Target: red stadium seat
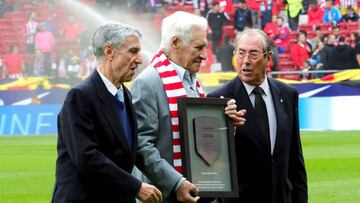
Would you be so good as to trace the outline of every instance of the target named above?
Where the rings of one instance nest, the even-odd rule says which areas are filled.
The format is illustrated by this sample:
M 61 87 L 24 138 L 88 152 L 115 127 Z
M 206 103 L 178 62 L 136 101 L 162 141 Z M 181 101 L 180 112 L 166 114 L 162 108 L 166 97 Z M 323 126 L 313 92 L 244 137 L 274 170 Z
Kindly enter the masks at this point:
M 299 29 L 302 30 L 306 31 L 307 33 L 311 31 L 313 31 L 313 25 L 311 24 L 301 24 L 300 26 L 299 24 Z
M 341 22 L 336 25 L 341 29 L 339 30 L 346 30 L 347 28 L 347 22 Z
M 296 31 L 292 31 L 290 32 L 288 37 L 289 41 L 295 39 L 296 42 L 299 32 Z
M 296 68 L 294 62 L 289 60 L 279 60 L 279 71 L 285 71 L 292 70 L 296 70 Z
M 347 24 L 347 28 L 350 32 L 357 31 L 360 29 L 359 23 L 357 22 L 348 22 Z
M 281 61 L 290 61 L 291 59 L 291 57 L 289 53 L 280 53 L 278 56 L 279 63 Z

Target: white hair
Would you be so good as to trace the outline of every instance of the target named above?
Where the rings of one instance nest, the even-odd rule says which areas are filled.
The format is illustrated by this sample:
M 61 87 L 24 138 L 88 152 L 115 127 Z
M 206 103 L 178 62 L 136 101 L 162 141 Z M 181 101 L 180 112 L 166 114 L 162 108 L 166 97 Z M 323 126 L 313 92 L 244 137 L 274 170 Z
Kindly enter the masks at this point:
M 180 38 L 183 42 L 187 43 L 191 40 L 192 36 L 192 28 L 199 28 L 205 32 L 207 28 L 208 24 L 207 20 L 203 17 L 198 16 L 193 14 L 181 11 L 178 11 L 163 19 L 162 24 L 161 30 L 162 32 L 160 48 L 165 51 L 169 51 L 171 47 L 171 39 L 176 36 Z

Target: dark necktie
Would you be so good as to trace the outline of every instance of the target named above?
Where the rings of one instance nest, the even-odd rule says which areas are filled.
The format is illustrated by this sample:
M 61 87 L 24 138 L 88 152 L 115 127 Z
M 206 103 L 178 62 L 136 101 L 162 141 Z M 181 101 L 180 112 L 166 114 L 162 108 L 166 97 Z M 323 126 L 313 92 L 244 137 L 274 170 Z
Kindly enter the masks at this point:
M 130 119 L 130 118 L 127 111 L 126 106 L 124 99 L 123 91 L 121 90 L 119 90 L 116 94 L 117 99 L 119 100 L 121 104 L 120 107 L 120 117 L 125 135 L 128 142 L 131 147 L 132 145 L 132 125 Z
M 257 86 L 252 90 L 253 94 L 255 94 L 255 109 L 259 122 L 261 129 L 261 131 L 266 141 L 268 146 L 270 146 L 270 142 L 269 125 L 267 110 L 265 102 L 262 97 L 263 92 L 264 92 L 262 88 L 258 86 Z

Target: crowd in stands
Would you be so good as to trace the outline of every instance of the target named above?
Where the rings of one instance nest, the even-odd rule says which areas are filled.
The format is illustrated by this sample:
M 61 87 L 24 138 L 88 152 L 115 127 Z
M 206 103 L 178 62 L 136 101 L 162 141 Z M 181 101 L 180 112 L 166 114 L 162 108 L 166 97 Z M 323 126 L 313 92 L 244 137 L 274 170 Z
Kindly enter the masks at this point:
M 153 23 L 158 26 L 162 18 L 174 11 L 181 10 L 198 14 L 207 18 L 209 25 L 208 33 L 210 45 L 209 53 L 214 59 L 214 63 L 220 63 L 223 71 L 234 71 L 232 60 L 234 48 L 233 43 L 234 38 L 247 28 L 262 28 L 272 41 L 274 55 L 273 62 L 268 66 L 269 71 L 303 70 L 340 70 L 360 67 L 360 16 L 358 12 L 360 0 L 225 0 L 85 0 L 81 1 L 95 8 L 101 13 L 113 7 L 126 8 L 136 14 L 151 13 L 153 18 Z M 16 78 L 27 76 L 83 77 L 92 72 L 96 66 L 89 43 L 91 32 L 86 24 L 79 18 L 59 5 L 57 0 L 0 0 L 0 79 L 7 78 Z M 321 77 L 321 74 L 308 74 L 307 77 Z M 290 79 L 301 79 L 299 75 Z

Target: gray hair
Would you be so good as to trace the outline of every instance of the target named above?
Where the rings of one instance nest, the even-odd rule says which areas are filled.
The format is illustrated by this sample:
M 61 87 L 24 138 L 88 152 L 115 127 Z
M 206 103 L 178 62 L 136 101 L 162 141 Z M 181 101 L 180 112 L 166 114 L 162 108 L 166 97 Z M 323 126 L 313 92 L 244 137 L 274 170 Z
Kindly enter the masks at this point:
M 244 31 L 237 37 L 236 36 L 236 41 L 235 43 L 237 47 L 237 43 L 240 39 L 241 38 L 245 36 L 252 36 L 252 37 L 256 36 L 260 36 L 263 42 L 264 47 L 263 49 L 264 52 L 268 52 L 271 51 L 271 42 L 267 35 L 261 30 L 259 29 L 248 29 Z
M 95 32 L 92 38 L 92 45 L 94 54 L 99 63 L 100 62 L 101 62 L 104 56 L 104 47 L 105 45 L 109 45 L 114 48 L 116 49 L 120 48 L 126 39 L 126 38 L 130 36 L 134 36 L 138 38 L 141 38 L 141 33 L 137 30 L 133 28 L 123 24 L 117 23 L 108 23 L 99 27 Z
M 160 48 L 165 50 L 163 51 L 169 51 L 171 47 L 171 39 L 176 36 L 180 38 L 183 42 L 187 43 L 191 41 L 192 35 L 192 29 L 196 27 L 202 29 L 205 33 L 208 25 L 207 20 L 203 17 L 198 16 L 193 14 L 181 11 L 178 11 L 163 19 L 162 24 L 161 30 L 162 32 Z

